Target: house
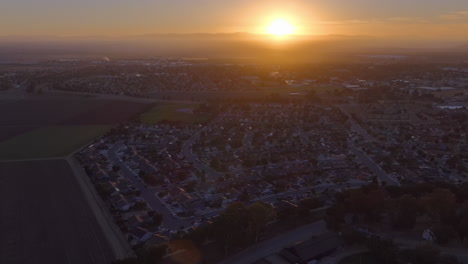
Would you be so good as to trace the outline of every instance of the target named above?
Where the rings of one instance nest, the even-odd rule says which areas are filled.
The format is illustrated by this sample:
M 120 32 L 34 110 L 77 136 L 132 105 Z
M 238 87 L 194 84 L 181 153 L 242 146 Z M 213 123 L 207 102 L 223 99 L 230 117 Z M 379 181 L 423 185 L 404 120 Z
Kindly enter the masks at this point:
M 139 228 L 137 227 L 142 227 L 148 221 L 148 217 L 143 216 L 139 215 L 134 215 L 132 216 L 126 220 L 126 224 L 130 229 Z
M 138 197 L 134 195 L 125 196 L 121 194 L 120 194 L 116 196 L 115 196 L 110 199 L 111 204 L 118 210 L 122 211 L 123 212 L 127 211 L 134 205 L 138 202 L 143 202 L 144 200 L 140 197 Z
M 105 193 L 109 195 L 110 196 L 114 196 L 119 194 L 119 189 L 116 188 L 113 182 L 105 181 L 107 182 L 99 182 L 96 186 Z
M 99 166 L 97 166 L 92 172 L 92 176 L 93 180 L 98 181 L 108 179 L 110 178 L 109 174 Z
M 125 199 L 121 199 L 114 203 L 113 202 L 114 207 L 119 210 L 123 212 L 128 211 L 131 207 L 132 205 Z
M 147 174 L 153 175 L 157 174 L 159 170 L 148 161 L 149 160 L 144 159 L 140 159 L 140 164 L 139 162 L 140 167 L 140 170 L 146 173 Z
M 138 227 L 133 229 L 129 232 L 129 236 L 130 244 L 133 246 L 138 245 L 143 243 L 150 239 L 153 235 L 153 233 L 144 228 L 140 227 Z

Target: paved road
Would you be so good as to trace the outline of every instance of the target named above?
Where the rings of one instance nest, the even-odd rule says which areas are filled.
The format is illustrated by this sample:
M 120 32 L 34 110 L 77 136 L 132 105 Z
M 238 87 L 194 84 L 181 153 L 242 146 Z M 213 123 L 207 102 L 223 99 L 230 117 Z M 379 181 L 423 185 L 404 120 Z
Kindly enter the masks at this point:
M 249 129 L 246 134 L 243 140 L 243 148 L 245 149 L 249 149 L 251 146 L 254 134 L 254 132 L 253 131 Z
M 341 105 L 339 105 L 340 110 L 348 117 L 348 121 L 346 121 L 350 124 L 353 131 L 358 133 L 359 134 L 368 141 L 378 141 L 372 136 L 355 121 L 352 116 L 345 108 L 345 106 Z
M 400 185 L 400 183 L 391 177 L 384 171 L 382 170 L 380 166 L 376 163 L 368 156 L 362 151 L 356 147 L 354 145 L 352 142 L 348 142 L 349 149 L 360 159 L 363 164 L 367 166 L 378 178 L 381 183 L 385 181 L 387 185 Z
M 188 227 L 191 223 L 191 219 L 183 218 L 174 215 L 168 207 L 154 194 L 161 190 L 158 188 L 147 188 L 143 182 L 139 178 L 116 154 L 123 145 L 122 143 L 117 143 L 108 151 L 108 157 L 112 164 L 119 165 L 121 171 L 130 182 L 136 187 L 142 190 L 142 196 L 151 208 L 158 211 L 164 215 L 163 226 L 173 230 L 179 229 L 182 226 Z M 353 188 L 358 188 L 366 184 L 366 182 L 354 182 L 356 183 L 336 184 L 324 184 L 286 192 L 262 197 L 262 198 L 250 201 L 248 204 L 254 203 L 258 201 L 263 201 L 271 203 L 277 201 L 278 198 L 292 195 L 295 196 L 303 195 L 310 191 L 321 192 L 325 191 L 327 189 L 339 190 Z M 221 208 L 222 209 L 213 210 L 204 214 L 205 217 L 213 217 L 218 215 L 225 209 Z
M 379 165 L 373 161 L 373 159 L 368 156 L 362 151 L 355 146 L 353 142 L 348 141 L 348 146 L 351 151 L 378 177 L 380 183 L 384 182 L 388 185 L 401 185 L 398 181 L 389 176 L 385 171 L 383 171 Z M 364 129 L 353 119 L 352 115 L 347 112 L 344 106 L 339 106 L 342 112 L 348 116 L 348 122 L 351 126 L 351 130 L 357 133 L 363 137 L 367 141 L 376 141 L 376 139 L 372 136 Z
M 186 227 L 190 224 L 190 220 L 186 219 L 180 218 L 172 214 L 172 213 L 157 196 L 156 193 L 160 190 L 157 188 L 148 188 L 132 170 L 118 157 L 116 153 L 123 145 L 123 143 L 117 143 L 109 150 L 108 155 L 109 159 L 111 163 L 119 166 L 122 172 L 127 179 L 136 187 L 142 191 L 141 195 L 152 209 L 160 212 L 163 216 L 163 226 L 171 230 L 178 230 L 182 226 Z
M 323 234 L 327 232 L 326 225 L 325 221 L 319 221 L 314 223 L 313 223 L 279 235 L 271 239 L 264 241 L 253 246 L 243 251 L 220 262 L 219 264 L 240 264 L 238 263 L 248 264 L 252 263 L 260 259 L 281 251 L 284 248 L 292 245 L 298 242 L 306 240 L 313 236 L 317 236 Z
M 208 180 L 211 180 L 216 179 L 224 175 L 221 173 L 215 170 L 206 164 L 202 163 L 198 158 L 192 151 L 192 147 L 195 142 L 197 141 L 200 136 L 202 132 L 206 131 L 210 125 L 211 125 L 219 121 L 223 116 L 224 115 L 219 115 L 216 119 L 212 120 L 210 124 L 204 127 L 196 133 L 188 140 L 183 144 L 182 149 L 182 154 L 183 154 L 187 161 L 192 162 L 195 167 L 202 171 L 205 171 Z

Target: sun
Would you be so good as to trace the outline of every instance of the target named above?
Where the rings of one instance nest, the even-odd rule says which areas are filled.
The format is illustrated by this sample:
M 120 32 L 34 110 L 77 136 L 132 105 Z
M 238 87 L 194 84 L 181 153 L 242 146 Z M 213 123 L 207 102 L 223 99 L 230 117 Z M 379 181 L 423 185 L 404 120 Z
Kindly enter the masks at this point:
M 287 35 L 294 33 L 295 28 L 287 21 L 283 19 L 276 19 L 271 23 L 267 29 L 268 33 L 278 36 L 282 36 Z

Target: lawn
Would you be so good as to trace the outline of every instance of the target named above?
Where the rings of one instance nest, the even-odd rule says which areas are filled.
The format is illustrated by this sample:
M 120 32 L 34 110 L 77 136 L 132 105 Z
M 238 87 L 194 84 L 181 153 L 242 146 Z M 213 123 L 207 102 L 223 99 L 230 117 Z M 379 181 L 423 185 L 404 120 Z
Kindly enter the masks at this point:
M 359 254 L 353 255 L 345 258 L 340 261 L 339 264 L 376 264 L 378 263 L 377 260 L 368 253 L 361 253 Z
M 85 145 L 94 139 L 106 133 L 110 128 L 110 126 L 102 125 L 93 125 L 91 126 L 85 125 L 79 126 L 49 126 L 36 129 L 9 139 L 0 143 L 0 159 L 5 160 L 34 159 L 48 158 L 65 156 Z
M 204 113 L 193 113 L 189 112 L 198 108 L 199 104 L 168 103 L 167 103 L 163 103 L 155 106 L 150 110 L 142 115 L 139 119 L 144 123 L 151 124 L 155 124 L 164 121 L 169 121 L 191 123 L 204 123 L 208 121 L 211 117 L 211 115 Z

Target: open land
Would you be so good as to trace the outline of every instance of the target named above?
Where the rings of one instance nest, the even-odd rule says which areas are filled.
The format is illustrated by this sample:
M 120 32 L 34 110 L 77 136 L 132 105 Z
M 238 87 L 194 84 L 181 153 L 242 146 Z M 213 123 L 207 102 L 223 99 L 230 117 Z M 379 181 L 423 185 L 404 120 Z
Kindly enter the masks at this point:
M 51 108 L 48 103 L 26 102 L 11 116 L 14 107 L 3 109 L 0 96 L 0 121 L 4 121 L 3 141 L 36 142 L 46 135 L 55 141 L 78 137 L 71 133 L 86 125 L 89 129 L 117 124 L 127 110 L 139 107 L 102 103 L 117 98 L 133 101 L 178 101 L 154 106 L 137 121 L 128 122 L 76 153 L 72 169 L 88 175 L 76 178 L 82 187 L 84 178 L 96 188 L 81 188 L 93 211 L 98 212 L 90 199 L 99 194 L 107 208 L 97 199 L 104 214 L 95 214 L 102 228 L 105 212 L 115 220 L 107 219 L 127 245 L 148 249 L 181 237 L 202 245 L 211 240 L 215 250 L 204 250 L 204 261 L 208 263 L 217 258 L 215 251 L 227 255 L 254 244 L 267 244 L 264 253 L 271 253 L 309 236 L 306 232 L 293 231 L 303 237 L 290 237 L 287 244 L 283 238 L 272 244 L 263 240 L 296 226 L 316 210 L 327 208 L 327 224 L 339 231 L 350 231 L 379 236 L 401 239 L 395 232 L 399 226 L 411 230 L 411 241 L 420 243 L 422 229 L 433 232 L 432 240 L 451 231 L 461 240 L 468 238 L 465 226 L 452 223 L 466 223 L 466 197 L 458 199 L 459 193 L 465 193 L 467 175 L 467 111 L 466 106 L 468 83 L 466 63 L 448 69 L 441 65 L 394 63 L 373 62 L 331 66 L 305 65 L 299 68 L 239 65 L 192 64 L 182 61 L 114 61 L 91 67 L 84 61 L 71 73 L 58 62 L 52 66 L 58 70 L 5 74 L 3 88 L 14 96 L 23 90 L 27 96 L 59 96 L 69 92 L 82 97 L 77 104 L 72 99 L 55 101 L 62 107 Z M 323 256 L 342 246 L 341 239 L 327 239 L 324 248 L 312 255 L 316 242 L 295 244 L 296 248 L 309 254 L 300 256 L 286 248 L 297 260 L 275 253 L 289 263 L 305 263 Z M 5 143 L 7 149 L 50 149 L 58 153 L 69 152 L 47 145 Z M 258 226 L 248 212 L 252 208 L 258 208 L 264 220 Z M 351 263 L 369 262 L 364 254 L 348 258 Z M 125 251 L 108 239 L 116 256 L 125 256 Z M 248 263 L 264 256 L 247 254 L 248 261 L 236 261 L 232 263 Z M 449 252 L 465 259 L 466 248 L 462 253 Z M 340 255 L 332 258 L 334 264 L 346 256 Z M 449 225 L 443 220 L 449 215 L 454 216 Z M 112 237 L 105 225 L 101 232 Z M 12 246 L 7 237 L 2 247 Z M 88 140 L 84 129 L 78 136 Z M 279 228 L 269 225 L 267 220 L 277 223 Z M 169 249 L 170 256 L 178 255 Z M 356 220 L 349 224 L 347 218 Z
M 4 101 L 0 103 L 0 159 L 14 160 L 47 158 L 65 156 L 97 137 L 104 134 L 111 127 L 127 120 L 145 108 L 147 104 L 131 102 L 108 100 L 99 100 L 67 97 L 63 98 L 44 98 L 13 101 Z
M 77 173 L 77 169 L 72 170 L 66 159 L 54 159 L 58 157 L 64 157 L 105 133 L 112 127 L 126 121 L 148 107 L 146 103 L 63 96 L 26 96 L 0 101 L 0 161 L 0 205 L 0 231 L 2 235 L 0 242 L 0 263 L 109 263 L 113 260 L 131 255 L 124 246 L 119 244 L 119 231 L 115 232 L 100 204 L 91 187 L 86 185 L 87 177 Z
M 0 143 L 0 148 L 2 151 L 0 154 L 0 159 L 8 159 L 12 160 L 25 159 L 37 159 L 64 156 L 70 153 L 108 131 L 111 126 L 49 126 L 35 129 L 7 140 Z
M 177 103 L 163 103 L 155 106 L 149 111 L 145 113 L 141 116 L 141 121 L 147 124 L 156 124 L 162 121 L 171 121 L 189 123 L 203 123 L 209 120 L 210 116 L 209 114 L 192 114 L 199 106 L 199 104 Z
M 49 161 L 36 161 L 0 163 L 0 191 L 1 197 L 0 201 L 1 209 L 0 228 L 2 236 L 0 243 L 0 263 L 48 263 L 52 264 L 73 263 L 109 263 L 113 258 L 111 250 L 89 206 L 81 192 L 69 166 L 65 160 L 51 160 Z

